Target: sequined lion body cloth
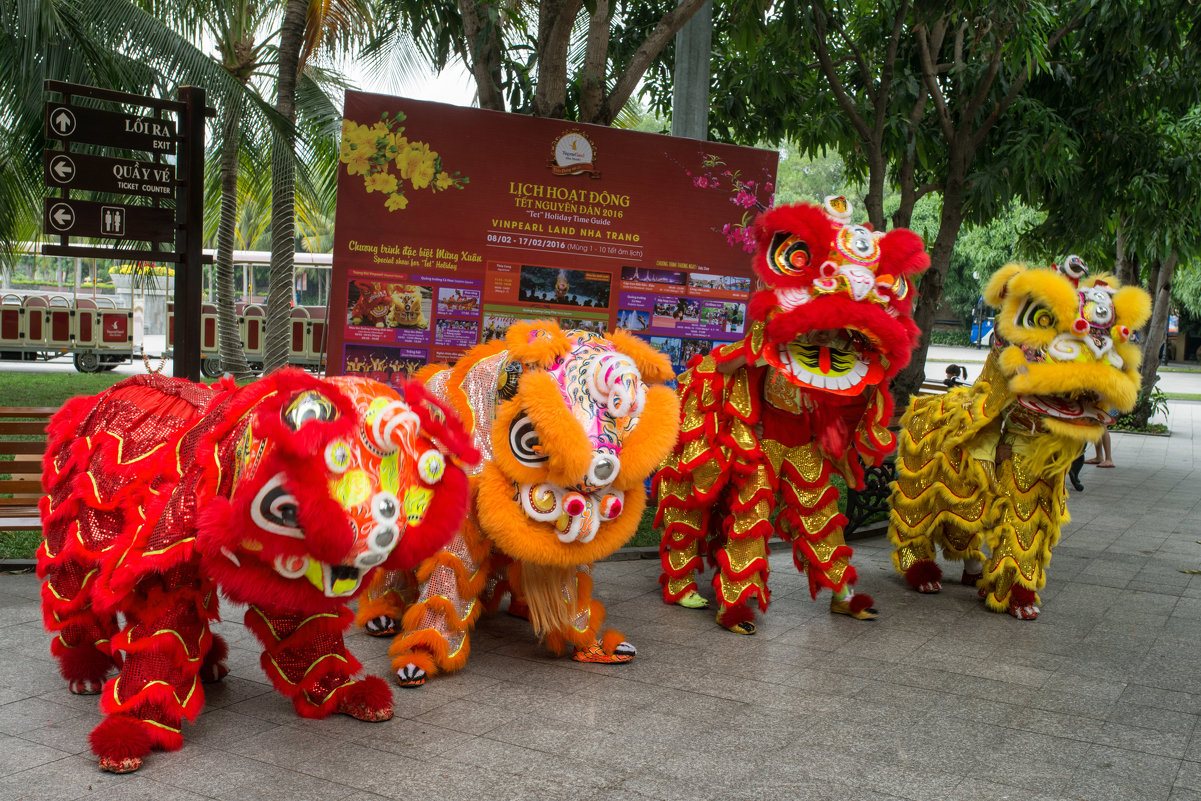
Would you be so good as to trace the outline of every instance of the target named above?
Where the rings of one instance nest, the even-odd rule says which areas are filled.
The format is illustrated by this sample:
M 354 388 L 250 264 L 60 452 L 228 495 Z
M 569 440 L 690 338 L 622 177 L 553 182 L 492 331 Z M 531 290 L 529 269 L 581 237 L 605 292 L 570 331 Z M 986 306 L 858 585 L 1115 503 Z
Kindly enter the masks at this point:
M 469 633 L 485 607 L 495 609 L 506 593 L 512 595 L 509 611 L 528 618 L 537 633 L 556 654 L 571 648 L 575 660 L 614 664 L 631 660 L 635 651 L 618 630 L 604 630 L 605 608 L 592 595 L 591 564 L 623 546 L 635 532 L 646 503 L 644 481 L 676 441 L 679 402 L 664 382 L 673 376 L 668 358 L 623 330 L 606 337 L 579 330 L 562 331 L 554 322 L 525 322 L 512 325 L 503 339 L 475 347 L 452 367 L 432 365 L 416 375 L 429 390 L 462 414 L 484 459 L 471 477 L 472 503 L 466 522 L 450 544 L 415 570 L 380 573 L 361 600 L 357 621 L 375 635 L 397 634 L 389 650 L 400 685 L 415 688 L 434 675 L 463 668 L 469 653 Z
M 980 375 L 971 386 L 955 388 L 942 395 L 915 398 L 903 418 L 889 528 L 894 566 L 912 588 L 929 594 L 941 590 L 942 571 L 934 559 L 939 548 L 947 559 L 965 562 L 961 583 L 976 586 L 990 609 L 1022 619 L 1035 619 L 1052 548 L 1069 517 L 1064 483 L 1067 470 L 1087 442 L 1099 440 L 1114 411 L 1127 412 L 1138 400 L 1140 353 L 1130 334 L 1144 324 L 1150 312 L 1150 298 L 1140 287 L 1123 287 L 1111 276 L 1089 277 L 1085 263 L 1073 255 L 1057 268 L 1032 268 L 1010 263 L 992 276 L 984 292 L 985 301 L 998 309 L 992 347 Z
M 45 537 L 37 553 L 45 626 L 54 636 L 50 648 L 72 693 L 99 694 L 103 719 L 89 737 L 103 769 L 121 773 L 136 770 L 150 751 L 182 747 L 182 722 L 195 720 L 205 702 L 204 683 L 226 676 L 227 645 L 209 626 L 218 616 L 218 593 L 246 606 L 245 623 L 263 645 L 261 664 L 274 687 L 306 718 L 342 713 L 373 722 L 393 717 L 391 692 L 381 678 L 358 675 L 361 665 L 344 647 L 343 632 L 353 621 L 347 603 L 360 593 L 374 568 L 413 566 L 443 545 L 466 512 L 467 478 L 460 460 L 472 464 L 479 458 L 456 418 L 416 384 L 393 388 L 365 378 L 318 379 L 289 368 L 239 388 L 230 379 L 212 387 L 155 375 L 132 377 L 93 397 L 69 400 L 49 423 L 41 508 Z
M 692 360 L 679 382 L 683 418 L 678 445 L 656 476 L 664 602 L 705 609 L 709 602 L 698 593 L 696 578 L 706 558 L 714 565 L 719 624 L 740 634 L 755 633 L 753 604 L 765 612 L 769 603 L 767 541 L 774 533 L 791 542 L 795 565 L 807 574 L 812 597 L 823 587 L 832 590 L 831 611 L 863 619 L 876 616 L 869 596 L 851 591 L 857 577 L 842 533 L 847 519 L 837 508 L 839 491 L 830 478 L 837 473 L 851 489 L 863 487 L 863 464 L 879 464 L 892 449 L 895 437 L 887 428 L 893 409 L 886 382 L 907 363 L 918 332 L 911 318 L 911 278 L 930 264 L 919 236 L 902 228 L 881 234 L 850 222 L 850 207 L 843 198 L 827 198 L 825 209 L 809 204 L 779 207 L 763 214 L 755 225 L 759 246 L 753 267 L 767 287 L 751 296 L 747 336 Z

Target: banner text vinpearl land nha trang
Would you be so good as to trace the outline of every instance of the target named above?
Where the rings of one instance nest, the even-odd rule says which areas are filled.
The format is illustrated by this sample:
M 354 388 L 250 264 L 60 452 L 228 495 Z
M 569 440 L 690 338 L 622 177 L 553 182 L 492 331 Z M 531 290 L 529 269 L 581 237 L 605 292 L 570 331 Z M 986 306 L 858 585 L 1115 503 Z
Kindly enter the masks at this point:
M 452 362 L 474 345 L 502 335 L 516 319 L 555 319 L 562 327 L 607 332 L 619 327 L 635 332 L 669 355 L 678 370 L 695 354 L 743 335 L 751 286 L 752 222 L 772 201 L 778 153 L 673 137 L 347 91 L 339 173 L 328 357 L 329 373 L 362 374 L 387 382 L 431 362 Z

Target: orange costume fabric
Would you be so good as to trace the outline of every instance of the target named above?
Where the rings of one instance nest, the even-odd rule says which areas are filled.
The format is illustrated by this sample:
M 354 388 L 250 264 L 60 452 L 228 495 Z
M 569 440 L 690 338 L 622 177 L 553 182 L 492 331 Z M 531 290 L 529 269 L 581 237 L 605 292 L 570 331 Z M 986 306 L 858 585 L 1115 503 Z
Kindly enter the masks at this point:
M 476 347 L 451 368 L 432 366 L 417 375 L 429 390 L 457 410 L 473 433 L 484 462 L 472 476 L 472 505 L 465 524 L 448 546 L 412 572 L 381 572 L 360 602 L 358 622 L 377 635 L 399 632 L 389 651 L 402 686 L 420 686 L 429 676 L 462 668 L 469 654 L 469 632 L 486 605 L 494 608 L 506 593 L 513 594 L 510 611 L 521 610 L 551 650 L 560 654 L 571 648 L 577 661 L 627 662 L 635 652 L 619 631 L 605 629 L 605 608 L 592 596 L 591 563 L 612 553 L 633 535 L 645 506 L 644 480 L 675 442 L 678 407 L 675 394 L 662 383 L 673 376 L 667 358 L 625 331 L 605 337 L 583 331 L 562 331 L 553 321 L 513 324 L 504 339 Z
M 694 608 L 708 606 L 698 592 L 696 573 L 714 564 L 719 624 L 739 633 L 754 633 L 754 605 L 765 612 L 770 600 L 766 543 L 773 533 L 792 543 L 795 566 L 807 574 L 812 597 L 823 587 L 834 591 L 831 610 L 862 618 L 875 616 L 870 597 L 850 591 L 857 578 L 842 532 L 847 518 L 836 509 L 839 494 L 830 477 L 837 473 L 851 489 L 863 487 L 863 463 L 879 464 L 895 445 L 887 426 L 893 409 L 886 382 L 907 363 L 918 332 L 910 316 L 912 297 L 911 278 L 930 264 L 919 237 L 903 228 L 882 235 L 850 222 L 850 209 L 844 198 L 827 198 L 825 209 L 807 204 L 779 207 L 763 214 L 757 223 L 758 252 L 753 266 L 767 288 L 754 293 L 749 308 L 750 327 L 745 338 L 693 359 L 679 383 L 682 413 L 679 443 L 656 477 L 664 601 Z
M 174 750 L 182 747 L 182 720 L 194 720 L 204 704 L 203 683 L 224 677 L 226 645 L 209 627 L 218 616 L 218 591 L 247 607 L 246 624 L 263 644 L 262 666 L 275 687 L 307 718 L 339 712 L 373 722 L 392 717 L 391 691 L 379 678 L 358 676 L 360 665 L 343 645 L 342 633 L 353 619 L 346 603 L 360 593 L 374 568 L 414 566 L 444 544 L 466 512 L 467 480 L 463 465 L 479 458 L 456 418 L 416 384 L 393 389 L 365 378 L 317 379 L 297 370 L 282 370 L 240 389 L 228 380 L 212 387 L 155 375 L 133 377 L 94 397 L 75 397 L 50 421 L 41 508 L 45 537 L 38 553 L 45 626 L 54 636 L 50 647 L 73 693 L 99 694 L 103 718 L 90 737 L 102 768 L 115 772 L 135 771 L 152 749 Z

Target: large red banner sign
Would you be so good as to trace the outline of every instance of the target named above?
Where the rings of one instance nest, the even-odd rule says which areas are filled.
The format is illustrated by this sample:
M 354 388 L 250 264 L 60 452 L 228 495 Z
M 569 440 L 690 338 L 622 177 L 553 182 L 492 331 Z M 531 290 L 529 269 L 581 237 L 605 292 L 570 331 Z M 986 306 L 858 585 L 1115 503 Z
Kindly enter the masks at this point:
M 561 326 L 606 332 L 618 327 L 636 331 L 682 366 L 694 354 L 742 336 L 751 288 L 751 227 L 757 212 L 771 205 L 778 155 L 770 151 L 347 91 L 338 188 L 328 365 L 331 373 L 360 373 L 386 381 L 431 362 L 451 362 L 476 343 L 500 336 L 517 319 L 556 319 Z

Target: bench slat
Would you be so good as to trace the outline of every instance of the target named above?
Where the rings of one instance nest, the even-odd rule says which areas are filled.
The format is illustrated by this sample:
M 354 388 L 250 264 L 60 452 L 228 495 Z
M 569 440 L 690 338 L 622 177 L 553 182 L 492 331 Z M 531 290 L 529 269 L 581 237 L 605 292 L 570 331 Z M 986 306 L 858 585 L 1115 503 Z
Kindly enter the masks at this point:
M 0 418 L 40 418 L 47 419 L 59 410 L 57 407 L 0 407 Z
M 41 475 L 42 467 L 40 459 L 20 459 L 18 460 L 8 460 L 0 461 L 0 475 L 8 474 L 12 475 L 23 474 L 21 475 L 36 474 Z
M 41 421 L 28 421 L 0 420 L 0 436 L 29 435 L 36 435 L 45 436 L 46 423 Z

